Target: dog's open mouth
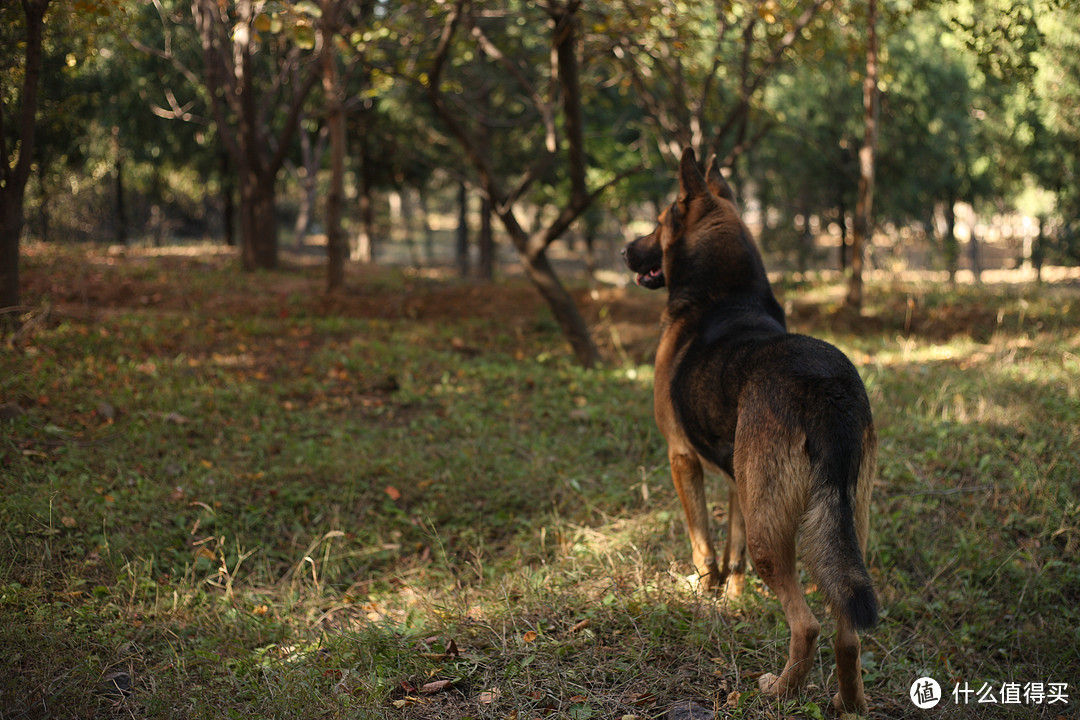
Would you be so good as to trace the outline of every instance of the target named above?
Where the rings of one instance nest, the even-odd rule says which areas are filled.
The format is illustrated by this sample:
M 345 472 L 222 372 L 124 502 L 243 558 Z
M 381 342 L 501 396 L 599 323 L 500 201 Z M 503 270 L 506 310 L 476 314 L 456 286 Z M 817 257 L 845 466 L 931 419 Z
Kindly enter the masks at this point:
M 656 289 L 665 286 L 665 279 L 662 268 L 663 267 L 657 266 L 645 272 L 638 273 L 636 277 L 637 284 L 648 289 Z

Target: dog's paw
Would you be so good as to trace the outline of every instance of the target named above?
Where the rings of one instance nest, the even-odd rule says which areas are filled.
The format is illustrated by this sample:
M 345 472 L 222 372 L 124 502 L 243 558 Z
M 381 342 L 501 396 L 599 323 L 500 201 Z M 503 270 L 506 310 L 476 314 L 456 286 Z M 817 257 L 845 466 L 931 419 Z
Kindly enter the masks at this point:
M 720 594 L 724 600 L 729 601 L 736 600 L 743 594 L 745 587 L 745 574 L 730 574 L 725 580 Z
M 832 708 L 835 714 L 842 720 L 855 720 L 855 718 L 868 716 L 868 706 L 865 696 L 861 695 L 852 702 L 845 703 L 839 692 L 834 695 L 832 702 Z
M 785 695 L 787 688 L 781 677 L 771 673 L 766 673 L 759 677 L 758 682 L 759 688 L 762 693 L 779 697 Z

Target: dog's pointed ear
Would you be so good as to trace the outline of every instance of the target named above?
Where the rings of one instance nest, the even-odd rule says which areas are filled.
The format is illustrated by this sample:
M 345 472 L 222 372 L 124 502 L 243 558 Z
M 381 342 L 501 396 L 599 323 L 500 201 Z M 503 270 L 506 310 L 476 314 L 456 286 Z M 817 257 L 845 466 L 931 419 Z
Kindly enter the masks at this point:
M 707 193 L 708 189 L 705 179 L 697 162 L 695 152 L 691 147 L 686 147 L 683 152 L 680 162 L 680 187 L 679 202 L 684 203 L 693 197 L 698 197 Z
M 706 174 L 706 182 L 710 190 L 716 195 L 733 203 L 736 202 L 732 189 L 728 184 L 722 174 L 715 155 L 713 155 L 708 164 Z

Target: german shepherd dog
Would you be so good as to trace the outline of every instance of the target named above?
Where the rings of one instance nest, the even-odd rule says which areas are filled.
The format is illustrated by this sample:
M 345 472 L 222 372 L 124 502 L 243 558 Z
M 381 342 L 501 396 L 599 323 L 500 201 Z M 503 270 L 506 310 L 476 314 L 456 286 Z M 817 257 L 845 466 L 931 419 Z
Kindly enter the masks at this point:
M 788 659 L 780 675 L 763 674 L 758 681 L 762 692 L 782 697 L 797 694 L 807 679 L 820 626 L 805 601 L 796 566 L 796 536 L 800 529 L 804 562 L 824 595 L 838 628 L 835 645 L 839 691 L 832 700 L 836 711 L 867 713 L 857 630 L 873 627 L 877 620 L 877 602 L 864 559 L 877 441 L 868 397 L 857 370 L 842 352 L 824 341 L 787 332 L 784 312 L 773 294 L 759 252 L 714 161 L 704 173 L 690 148 L 681 155 L 678 199 L 661 213 L 655 231 L 628 244 L 622 253 L 638 284 L 648 289 L 669 288 L 655 364 L 654 407 L 656 421 L 667 442 L 672 479 L 685 511 L 696 569 L 702 585 L 731 597 L 743 591 L 747 550 L 760 577 L 779 598 L 791 631 Z M 703 468 L 722 471 L 731 481 L 728 542 L 719 567 L 711 535 L 703 483 Z

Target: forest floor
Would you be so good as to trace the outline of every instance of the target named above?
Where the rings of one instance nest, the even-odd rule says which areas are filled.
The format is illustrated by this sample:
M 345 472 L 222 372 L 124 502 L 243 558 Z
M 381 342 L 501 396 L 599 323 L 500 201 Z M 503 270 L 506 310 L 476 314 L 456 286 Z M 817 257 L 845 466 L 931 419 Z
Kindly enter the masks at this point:
M 100 248 L 30 245 L 23 256 L 25 323 L 0 351 L 0 718 L 671 718 L 819 718 L 835 690 L 830 621 L 814 588 L 807 595 L 824 628 L 810 684 L 798 699 L 780 702 L 756 692 L 756 677 L 783 664 L 788 632 L 777 602 L 754 576 L 743 598 L 726 606 L 692 588 L 689 545 L 651 409 L 652 358 L 664 295 L 633 288 L 574 286 L 607 362 L 600 370 L 579 370 L 534 290 L 518 279 L 479 285 L 398 269 L 352 267 L 345 292 L 324 296 L 322 268 L 296 263 L 279 271 L 241 274 L 231 256 L 207 251 L 184 255 L 111 254 Z M 910 279 L 870 281 L 862 314 L 844 311 L 839 283 L 813 278 L 777 284 L 793 330 L 829 339 L 856 361 L 870 393 L 881 440 L 867 561 L 883 608 L 880 626 L 864 634 L 862 659 L 872 718 L 917 717 L 908 692 L 919 677 L 935 677 L 944 697 L 932 717 L 1076 717 L 1080 694 L 1080 289 L 1075 282 L 948 287 Z M 726 529 L 726 491 L 717 477 L 708 481 L 718 530 Z

